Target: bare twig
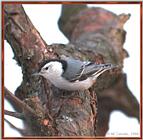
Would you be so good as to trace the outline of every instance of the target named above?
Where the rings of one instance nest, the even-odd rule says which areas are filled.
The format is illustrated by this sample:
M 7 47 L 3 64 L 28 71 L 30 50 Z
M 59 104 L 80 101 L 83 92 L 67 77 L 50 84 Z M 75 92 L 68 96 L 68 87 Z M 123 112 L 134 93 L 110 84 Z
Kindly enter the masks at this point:
M 24 114 L 22 113 L 14 112 L 6 110 L 4 110 L 4 114 L 7 115 L 15 117 L 21 119 L 25 119 Z
M 24 135 L 27 134 L 26 131 L 27 130 L 21 129 L 15 126 L 10 122 L 6 119 L 4 119 L 9 125 L 11 128 L 17 130 L 20 134 Z
M 14 97 L 14 93 L 13 95 L 7 88 L 4 88 L 4 95 L 6 99 L 8 99 L 18 105 L 19 107 L 22 111 L 30 113 L 32 115 L 37 116 L 34 110 L 25 103 L 19 99 L 15 96 Z

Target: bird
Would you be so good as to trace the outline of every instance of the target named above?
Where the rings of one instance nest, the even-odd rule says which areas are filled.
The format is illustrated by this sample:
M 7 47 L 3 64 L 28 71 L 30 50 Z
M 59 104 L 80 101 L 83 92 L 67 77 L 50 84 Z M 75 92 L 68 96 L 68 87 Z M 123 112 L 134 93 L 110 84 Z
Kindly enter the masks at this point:
M 40 66 L 38 73 L 34 73 L 33 75 L 38 75 L 44 77 L 45 79 L 56 87 L 63 90 L 72 91 L 78 91 L 82 90 L 83 91 L 88 89 L 93 86 L 96 82 L 97 78 L 103 73 L 108 70 L 115 68 L 116 66 L 110 63 L 102 64 L 97 64 L 93 62 L 89 61 L 83 61 L 69 57 L 64 57 L 64 59 L 50 59 L 43 62 Z

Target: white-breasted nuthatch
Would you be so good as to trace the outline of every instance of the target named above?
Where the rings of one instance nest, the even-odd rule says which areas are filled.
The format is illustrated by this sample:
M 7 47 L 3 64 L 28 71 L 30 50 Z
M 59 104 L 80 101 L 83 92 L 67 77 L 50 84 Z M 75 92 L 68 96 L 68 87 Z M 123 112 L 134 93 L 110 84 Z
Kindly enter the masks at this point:
M 90 88 L 96 81 L 97 77 L 98 77 L 104 72 L 111 69 L 117 67 L 113 65 L 108 63 L 109 64 L 98 64 L 91 62 L 87 61 L 83 62 L 82 61 L 73 59 L 74 58 L 65 57 L 65 59 L 53 59 L 45 61 L 41 66 L 39 72 L 33 75 L 41 75 L 56 87 L 60 89 L 69 90 L 67 91 L 85 90 Z

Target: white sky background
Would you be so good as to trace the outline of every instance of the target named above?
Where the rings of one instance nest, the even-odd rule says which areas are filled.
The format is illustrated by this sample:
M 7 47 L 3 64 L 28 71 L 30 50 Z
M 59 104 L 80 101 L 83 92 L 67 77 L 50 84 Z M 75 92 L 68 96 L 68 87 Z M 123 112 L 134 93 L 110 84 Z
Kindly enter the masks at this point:
M 94 5 L 89 5 L 92 6 L 101 7 L 111 11 L 117 14 L 126 13 L 126 14 L 130 13 L 131 17 L 127 22 L 123 28 L 127 31 L 126 40 L 124 47 L 128 52 L 130 57 L 125 60 L 124 63 L 124 72 L 127 73 L 128 86 L 139 102 L 140 100 L 140 6 L 136 4 L 117 4 L 112 5 L 106 4 L 98 4 Z M 28 5 L 23 5 L 26 12 L 32 22 L 37 29 L 40 33 L 43 38 L 47 43 L 47 44 L 58 43 L 63 43 L 65 44 L 69 42 L 59 30 L 57 24 L 57 22 L 61 12 L 61 5 L 49 5 L 51 4 L 45 5 L 32 5 L 26 4 Z M 138 121 L 134 118 L 129 118 L 122 113 L 118 111 L 114 111 L 111 115 L 110 118 L 109 131 L 107 132 L 107 136 L 139 136 L 140 129 Z M 20 84 L 22 80 L 22 76 L 20 67 L 15 63 L 17 62 L 11 58 L 13 58 L 13 54 L 11 49 L 7 42 L 5 40 L 5 86 L 13 93 Z M 20 134 L 14 130 L 11 129 L 7 123 L 5 123 L 5 136 L 10 136 L 8 137 L 16 136 L 20 136 Z M 8 120 L 18 127 L 22 128 L 22 122 L 18 119 L 9 116 L 5 116 Z M 5 103 L 5 109 L 9 110 L 13 110 L 12 109 L 10 105 L 6 100 Z

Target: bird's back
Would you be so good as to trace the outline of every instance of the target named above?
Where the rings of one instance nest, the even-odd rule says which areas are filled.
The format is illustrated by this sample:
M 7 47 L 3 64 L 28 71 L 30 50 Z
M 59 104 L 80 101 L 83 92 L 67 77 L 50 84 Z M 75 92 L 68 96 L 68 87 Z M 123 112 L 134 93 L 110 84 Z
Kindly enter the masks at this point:
M 67 63 L 67 68 L 65 72 L 63 73 L 63 77 L 64 77 L 68 80 L 72 82 L 77 80 L 82 81 L 80 80 L 84 80 L 89 77 L 90 77 L 96 72 L 102 69 L 104 70 L 105 69 L 112 68 L 112 64 L 98 64 L 91 62 L 87 61 L 83 62 L 79 60 L 76 60 L 72 58 L 67 58 L 65 59 Z

